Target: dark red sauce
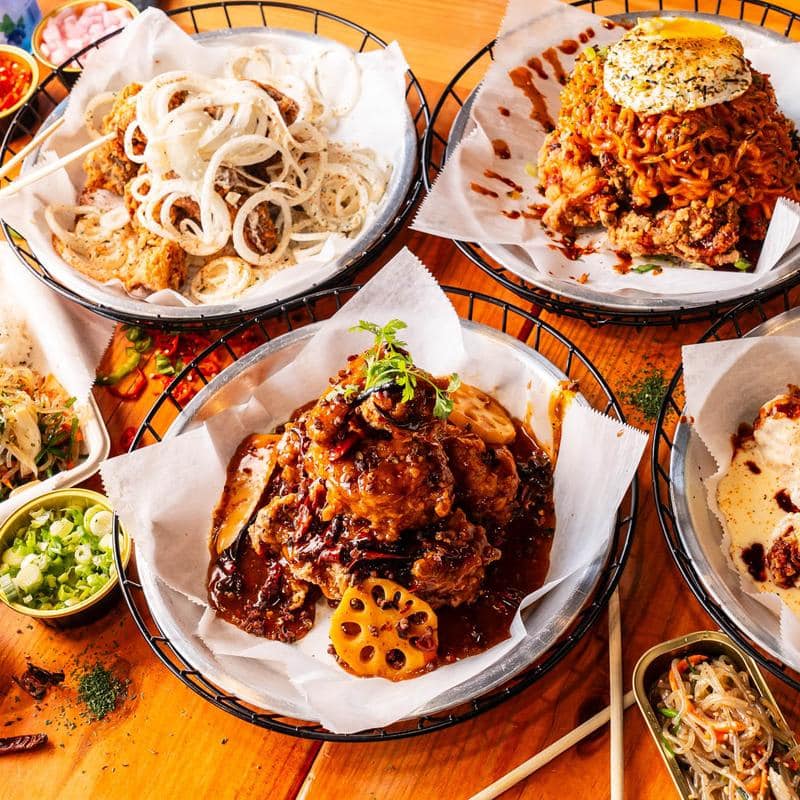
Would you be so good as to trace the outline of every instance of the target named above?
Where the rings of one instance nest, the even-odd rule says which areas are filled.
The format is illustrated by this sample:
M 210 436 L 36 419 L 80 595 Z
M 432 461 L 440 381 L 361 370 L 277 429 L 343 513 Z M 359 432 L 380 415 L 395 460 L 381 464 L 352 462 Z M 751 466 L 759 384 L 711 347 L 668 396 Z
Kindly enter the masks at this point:
M 542 218 L 548 207 L 546 204 L 531 204 L 527 207 L 531 211 L 523 211 L 522 213 L 525 218 L 538 220 Z
M 496 531 L 489 537 L 502 551 L 502 558 L 488 567 L 483 589 L 476 602 L 455 608 L 445 607 L 437 610 L 439 625 L 438 663 L 447 663 L 476 654 L 508 638 L 511 624 L 522 599 L 543 584 L 549 567 L 549 557 L 555 523 L 552 501 L 552 473 L 549 460 L 522 425 L 516 422 L 517 438 L 510 447 L 525 485 L 521 489 L 521 509 L 502 531 Z
M 621 274 L 626 274 L 630 271 L 632 263 L 632 258 L 629 254 L 622 252 L 616 252 L 615 254 L 619 260 L 611 267 L 617 272 Z
M 547 108 L 546 100 L 534 83 L 531 71 L 525 67 L 517 67 L 508 73 L 515 87 L 520 88 L 531 103 L 530 118 L 538 122 L 547 133 L 555 129 L 555 124 Z
M 800 510 L 793 502 L 787 490 L 785 489 L 781 489 L 775 494 L 775 499 L 779 507 L 786 513 L 798 513 Z
M 511 159 L 511 152 L 509 146 L 505 140 L 501 139 L 494 139 L 492 142 L 493 149 L 496 157 L 503 160 Z
M 510 219 L 519 219 L 521 216 L 521 212 L 517 210 L 501 210 L 502 214 Z
M 506 117 L 510 116 L 510 110 L 507 108 L 503 106 L 499 106 L 497 111 L 501 114 L 499 115 Z
M 558 53 L 555 48 L 549 48 L 543 52 L 542 56 L 551 66 L 558 82 L 565 85 L 567 81 L 567 74 L 559 58 Z M 575 50 L 577 50 L 578 46 L 577 42 L 575 42 Z
M 548 80 L 548 75 L 543 66 L 539 57 L 532 57 L 527 62 L 528 68 L 537 74 L 537 76 L 543 80 Z
M 569 260 L 574 261 L 578 261 L 585 255 L 596 252 L 596 247 L 592 245 L 580 246 L 573 240 L 566 237 L 558 238 L 548 232 L 548 236 L 553 240 L 553 243 L 548 245 L 550 249 L 561 253 Z
M 581 43 L 586 44 L 590 39 L 594 38 L 595 34 L 594 30 L 589 26 L 587 29 L 579 34 L 579 39 Z
M 760 474 L 761 470 L 755 462 L 751 460 L 745 461 L 745 463 L 751 473 L 756 474 Z
M 576 53 L 579 48 L 580 44 L 579 42 L 573 39 L 564 39 L 557 49 L 564 54 L 569 55 Z M 585 36 L 585 34 L 581 33 L 581 37 Z
M 754 543 L 742 551 L 741 556 L 743 561 L 746 565 L 749 573 L 755 581 L 765 581 L 767 577 L 764 547 L 761 543 Z
M 471 182 L 470 185 L 471 190 L 479 194 L 487 196 L 494 198 L 498 198 L 499 194 L 494 191 L 475 182 Z
M 518 184 L 513 180 L 502 175 L 490 169 L 486 169 L 483 175 L 487 178 L 497 180 L 510 187 L 513 191 L 522 192 L 524 188 Z
M 747 444 L 753 440 L 753 429 L 751 425 L 743 422 L 739 426 L 736 433 L 732 437 L 733 456 L 740 450 L 744 448 Z

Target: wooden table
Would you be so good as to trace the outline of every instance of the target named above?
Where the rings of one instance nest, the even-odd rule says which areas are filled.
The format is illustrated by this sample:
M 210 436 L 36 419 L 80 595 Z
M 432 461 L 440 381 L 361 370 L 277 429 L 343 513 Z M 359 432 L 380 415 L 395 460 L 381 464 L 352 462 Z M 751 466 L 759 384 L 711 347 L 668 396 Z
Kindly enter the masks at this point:
M 103 620 L 81 630 L 55 631 L 0 608 L 0 735 L 45 731 L 53 742 L 45 752 L 4 758 L 0 764 L 0 793 L 3 797 L 120 798 L 243 798 L 248 797 L 381 800 L 465 798 L 564 734 L 608 702 L 606 616 L 556 669 L 518 697 L 474 720 L 445 731 L 405 741 L 374 744 L 320 744 L 270 733 L 239 721 L 207 704 L 167 673 L 139 634 L 121 601 Z M 444 85 L 469 56 L 495 35 L 504 10 L 503 0 L 410 0 L 406 2 L 326 0 L 319 6 L 359 22 L 387 40 L 399 40 L 433 107 Z M 633 551 L 621 584 L 626 685 L 637 657 L 653 644 L 684 633 L 714 627 L 683 582 L 667 550 L 657 522 L 650 487 L 647 458 L 640 468 L 642 504 Z M 591 329 L 583 323 L 542 314 L 594 360 L 617 391 L 642 369 L 655 365 L 670 375 L 678 363 L 681 344 L 698 339 L 704 324 L 638 331 L 626 328 Z M 506 794 L 508 798 L 609 797 L 608 734 L 603 729 Z M 673 796 L 672 786 L 636 708 L 625 713 L 625 785 L 628 798 L 659 800 Z M 480 290 L 512 300 L 446 241 L 404 231 L 381 258 L 378 267 L 405 244 L 415 251 L 442 282 Z M 89 723 L 76 711 L 74 669 L 100 659 L 131 679 L 130 695 L 119 711 L 102 722 Z M 67 683 L 38 705 L 11 681 L 24 670 L 26 655 L 44 666 L 67 668 Z M 95 390 L 117 452 L 124 429 L 137 424 L 154 397 L 151 393 L 137 403 L 116 402 L 104 389 Z M 800 698 L 773 678 L 769 679 L 790 721 L 800 725 Z M 118 332 L 105 364 L 111 363 L 124 346 Z M 785 4 L 800 11 L 800 0 L 783 0 Z M 648 427 L 634 412 L 632 422 Z M 726 6 L 738 13 L 738 3 Z

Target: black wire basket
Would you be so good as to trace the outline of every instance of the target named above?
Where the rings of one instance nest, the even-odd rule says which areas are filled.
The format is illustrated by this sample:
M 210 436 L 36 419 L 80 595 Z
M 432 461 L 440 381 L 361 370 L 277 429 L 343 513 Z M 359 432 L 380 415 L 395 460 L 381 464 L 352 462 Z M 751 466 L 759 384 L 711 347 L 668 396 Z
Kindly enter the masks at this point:
M 673 500 L 673 479 L 670 468 L 678 423 L 684 421 L 684 402 L 683 369 L 680 365 L 669 383 L 656 425 L 651 449 L 652 480 L 657 516 L 670 551 L 677 566 L 696 598 L 722 629 L 761 665 L 796 690 L 800 691 L 800 675 L 748 637 L 728 610 L 717 601 L 701 579 L 698 569 L 681 536 L 678 517 Z M 769 300 L 754 298 L 732 309 L 715 322 L 701 338 L 699 342 L 720 341 L 742 338 L 759 325 L 800 304 L 800 289 L 786 290 Z
M 619 510 L 608 555 L 596 585 L 566 633 L 541 658 L 499 688 L 460 707 L 382 728 L 344 735 L 331 733 L 316 723 L 292 719 L 256 708 L 219 688 L 190 663 L 153 619 L 133 558 L 128 568 L 123 568 L 116 535 L 115 557 L 122 593 L 136 624 L 158 658 L 183 684 L 219 708 L 243 720 L 270 730 L 303 738 L 336 741 L 374 741 L 405 738 L 446 728 L 481 714 L 523 691 L 557 665 L 576 645 L 598 619 L 619 580 L 631 547 L 638 506 L 638 492 L 635 479 Z M 162 393 L 143 421 L 132 442 L 130 450 L 162 440 L 175 416 L 187 405 L 180 388 L 188 380 L 202 386 L 209 382 L 202 365 L 212 356 L 232 364 L 241 354 L 237 344 L 247 335 L 255 345 L 331 316 L 351 297 L 359 286 L 328 289 L 282 305 L 277 314 L 260 314 L 230 330 L 196 356 Z M 594 407 L 621 421 L 625 418 L 608 384 L 585 355 L 558 331 L 544 323 L 532 313 L 486 295 L 457 288 L 444 289 L 462 318 L 477 321 L 513 336 L 541 354 L 580 386 L 581 391 Z M 115 515 L 114 528 L 118 532 L 118 521 Z
M 470 261 L 503 286 L 524 300 L 550 312 L 581 320 L 595 327 L 613 324 L 640 327 L 655 325 L 670 325 L 674 327 L 684 323 L 713 320 L 743 301 L 742 297 L 730 302 L 667 309 L 637 310 L 568 298 L 545 288 L 536 286 L 521 278 L 493 257 L 479 243 L 454 240 L 455 245 Z M 496 43 L 494 39 L 473 55 L 450 80 L 434 108 L 423 146 L 424 182 L 428 192 L 458 142 L 452 141 L 454 130 L 453 122 L 461 110 L 468 110 L 474 98 L 477 87 L 494 59 L 493 49 Z M 793 11 L 763 0 L 737 0 L 725 3 L 720 0 L 693 0 L 693 12 L 719 15 L 736 8 L 738 20 L 779 32 L 786 37 L 790 37 L 800 21 L 800 11 Z M 686 4 L 661 0 L 625 0 L 623 14 L 630 14 L 634 22 L 637 13 L 657 11 L 687 12 Z M 800 269 L 770 286 L 757 291 L 748 297 L 758 304 L 800 282 Z M 619 0 L 570 0 L 570 4 L 600 15 L 620 16 Z
M 227 0 L 195 5 L 166 12 L 173 21 L 188 32 L 196 34 L 220 29 L 220 8 L 224 13 L 224 23 L 228 28 L 267 27 L 288 29 L 335 39 L 360 53 L 387 47 L 387 43 L 365 27 L 332 13 L 311 7 L 267 0 Z M 98 314 L 123 323 L 174 330 L 192 328 L 226 328 L 255 313 L 263 313 L 280 308 L 281 303 L 276 302 L 253 309 L 241 309 L 210 315 L 199 306 L 191 319 L 161 318 L 158 314 L 146 315 L 110 307 L 102 302 L 88 299 L 58 280 L 37 257 L 24 239 L 4 221 L 0 220 L 0 226 L 22 264 L 41 280 L 61 295 Z M 119 29 L 103 37 L 74 55 L 46 78 L 39 86 L 30 99 L 15 115 L 0 145 L 0 165 L 17 152 L 13 143 L 33 135 L 40 126 L 68 96 L 77 74 L 74 69 L 83 67 L 83 57 L 120 33 Z M 395 214 L 372 243 L 349 258 L 332 278 L 309 288 L 297 295 L 329 286 L 349 284 L 355 275 L 378 256 L 400 230 L 419 197 L 423 187 L 421 163 L 417 163 L 410 185 Z M 430 116 L 424 92 L 416 76 L 409 70 L 406 74 L 406 98 L 415 130 L 418 160 Z M 0 179 L 0 187 L 9 182 L 10 178 Z

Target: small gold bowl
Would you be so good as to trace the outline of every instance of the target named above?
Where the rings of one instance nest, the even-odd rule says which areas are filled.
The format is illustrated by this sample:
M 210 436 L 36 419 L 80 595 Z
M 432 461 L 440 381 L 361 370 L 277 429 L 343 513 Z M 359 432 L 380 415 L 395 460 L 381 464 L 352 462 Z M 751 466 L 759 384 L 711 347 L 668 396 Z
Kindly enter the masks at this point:
M 30 84 L 17 102 L 12 106 L 0 112 L 0 138 L 4 135 L 11 119 L 22 106 L 29 101 L 38 86 L 40 73 L 39 66 L 35 59 L 25 50 L 11 45 L 1 44 L 0 49 L 0 57 L 9 59 L 23 65 L 30 71 Z
M 31 47 L 35 56 L 43 65 L 52 70 L 58 69 L 59 65 L 55 64 L 45 57 L 41 50 L 42 36 L 45 28 L 50 20 L 65 9 L 70 7 L 75 8 L 77 13 L 90 6 L 96 5 L 99 0 L 70 0 L 42 17 L 33 32 L 31 39 Z M 125 8 L 130 12 L 132 17 L 136 17 L 140 12 L 129 0 L 103 0 L 110 10 L 118 8 Z M 79 74 L 83 69 L 78 66 L 68 66 L 63 68 L 62 72 L 67 73 Z
M 96 592 L 84 600 L 69 608 L 46 610 L 32 609 L 20 603 L 9 601 L 0 591 L 0 601 L 18 613 L 40 620 L 45 623 L 57 627 L 72 627 L 90 622 L 99 617 L 110 605 L 113 600 L 112 594 L 118 585 L 119 576 L 115 575 Z M 41 508 L 47 509 L 62 508 L 72 505 L 79 506 L 84 509 L 94 505 L 100 505 L 111 512 L 108 498 L 97 492 L 79 488 L 68 488 L 52 491 L 28 502 L 11 515 L 0 527 L 0 553 L 4 550 L 16 534 L 19 528 L 24 526 L 31 510 Z M 131 541 L 126 531 L 120 525 L 121 539 L 121 552 L 123 567 L 127 566 L 131 553 Z

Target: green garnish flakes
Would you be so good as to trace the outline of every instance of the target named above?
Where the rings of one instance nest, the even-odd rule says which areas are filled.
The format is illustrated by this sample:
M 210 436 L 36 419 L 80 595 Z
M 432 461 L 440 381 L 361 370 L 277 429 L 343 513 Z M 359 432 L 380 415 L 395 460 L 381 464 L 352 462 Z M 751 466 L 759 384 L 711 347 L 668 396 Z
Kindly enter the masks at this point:
M 642 373 L 624 389 L 620 393 L 623 400 L 637 409 L 647 421 L 653 422 L 657 419 L 668 387 L 668 383 L 661 369 L 652 369 L 648 372 Z
M 644 264 L 640 264 L 632 267 L 632 270 L 638 273 L 643 274 L 655 270 L 661 270 L 661 268 L 658 264 L 652 263 L 646 263 Z
M 92 670 L 84 674 L 80 679 L 78 687 L 78 696 L 81 702 L 86 706 L 87 714 L 97 720 L 101 720 L 116 709 L 119 699 L 124 697 L 127 693 L 127 685 L 99 663 L 97 663 Z
M 457 374 L 450 375 L 447 388 L 442 389 L 435 384 L 425 372 L 415 366 L 409 354 L 404 350 L 406 343 L 398 338 L 398 332 L 408 327 L 406 323 L 398 319 L 392 319 L 382 327 L 362 319 L 359 324 L 350 328 L 351 332 L 365 331 L 373 334 L 376 340 L 365 355 L 366 362 L 364 392 L 380 387 L 394 385 L 402 390 L 401 401 L 406 403 L 413 399 L 418 381 L 423 381 L 431 386 L 435 393 L 434 416 L 440 419 L 446 419 L 453 410 L 453 401 L 451 395 L 460 385 L 460 380 Z M 359 387 L 349 385 L 340 388 L 347 400 L 359 391 Z
M 733 266 L 738 270 L 743 271 L 747 271 L 752 266 L 749 260 L 745 258 L 740 258 L 735 262 Z

